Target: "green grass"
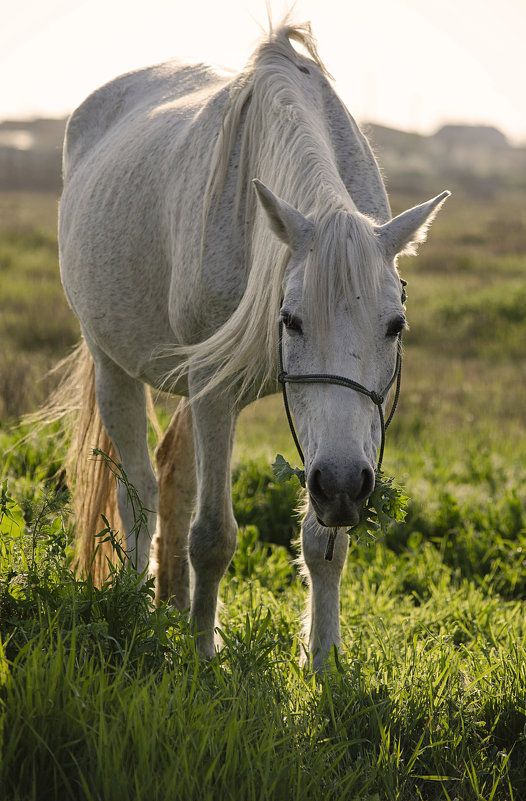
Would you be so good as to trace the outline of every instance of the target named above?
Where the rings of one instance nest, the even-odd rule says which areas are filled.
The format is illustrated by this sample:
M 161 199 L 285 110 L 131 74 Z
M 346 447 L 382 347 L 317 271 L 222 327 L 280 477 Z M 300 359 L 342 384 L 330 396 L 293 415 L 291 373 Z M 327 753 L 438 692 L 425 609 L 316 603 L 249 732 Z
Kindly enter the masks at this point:
M 447 454 L 422 457 L 427 475 L 416 488 L 405 525 L 395 524 L 386 537 L 367 547 L 353 541 L 342 584 L 343 653 L 318 681 L 300 667 L 299 619 L 307 594 L 285 547 L 264 542 L 272 533 L 272 519 L 290 521 L 295 501 L 290 484 L 275 486 L 263 464 L 241 463 L 235 474 L 236 515 L 246 515 L 237 554 L 222 585 L 224 647 L 213 663 L 203 663 L 195 652 L 185 616 L 168 607 L 153 608 L 149 587 L 128 570 L 118 569 L 100 591 L 71 571 L 71 532 L 65 499 L 39 495 L 55 462 L 38 469 L 51 455 L 49 440 L 35 439 L 10 462 L 11 481 L 21 504 L 3 499 L 13 521 L 5 516 L 0 587 L 1 630 L 4 658 L 0 663 L 0 729 L 3 733 L 0 785 L 12 799 L 178 798 L 287 799 L 520 799 L 526 791 L 526 624 L 523 612 L 526 582 L 526 508 L 522 492 L 526 462 L 511 465 L 475 447 L 451 465 Z M 24 470 L 32 471 L 32 482 L 24 482 Z M 393 447 L 392 458 L 408 459 Z M 4 446 L 14 435 L 3 434 Z
M 277 452 L 298 463 L 279 397 L 264 399 L 241 415 L 235 452 L 234 505 L 241 529 L 237 553 L 221 587 L 224 646 L 214 661 L 205 664 L 196 653 L 185 616 L 166 606 L 154 609 L 149 586 L 121 567 L 100 590 L 72 572 L 73 529 L 60 472 L 64 446 L 55 428 L 47 438 L 33 430 L 21 446 L 8 422 L 35 405 L 50 385 L 37 385 L 47 366 L 64 354 L 77 335 L 57 278 L 53 198 L 0 195 L 0 270 L 7 289 L 7 314 L 0 319 L 7 367 L 0 370 L 2 479 L 9 479 L 4 492 L 0 562 L 0 797 L 9 801 L 57 799 L 175 799 L 409 801 L 519 801 L 526 796 L 526 436 L 524 432 L 526 224 L 524 197 L 508 194 L 496 202 L 452 196 L 436 221 L 418 260 L 404 259 L 399 268 L 410 284 L 401 401 L 388 433 L 384 467 L 411 496 L 406 519 L 372 544 L 353 540 L 342 583 L 342 651 L 318 680 L 298 666 L 303 647 L 299 622 L 308 594 L 294 566 L 296 482 L 278 485 L 269 467 Z M 394 197 L 395 212 L 425 198 Z M 29 327 L 42 306 L 42 318 Z

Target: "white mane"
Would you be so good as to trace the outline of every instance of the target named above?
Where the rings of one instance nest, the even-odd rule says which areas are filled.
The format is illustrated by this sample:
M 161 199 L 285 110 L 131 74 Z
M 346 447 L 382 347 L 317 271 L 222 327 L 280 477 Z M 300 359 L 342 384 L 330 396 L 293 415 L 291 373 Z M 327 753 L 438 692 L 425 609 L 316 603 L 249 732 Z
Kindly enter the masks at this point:
M 214 218 L 215 205 L 224 187 L 235 145 L 241 129 L 241 140 L 235 214 L 245 222 L 245 255 L 248 272 L 247 287 L 239 305 L 228 321 L 208 339 L 195 345 L 174 349 L 184 360 L 182 367 L 168 377 L 168 383 L 191 367 L 204 369 L 207 376 L 202 392 L 217 388 L 226 381 L 238 383 L 240 396 L 250 390 L 257 392 L 273 375 L 277 350 L 277 323 L 284 275 L 289 255 L 287 249 L 270 231 L 251 183 L 257 177 L 277 194 L 315 222 L 315 239 L 305 268 L 304 300 L 315 324 L 322 328 L 326 325 L 336 301 L 362 292 L 372 298 L 378 286 L 381 261 L 371 221 L 356 208 L 339 171 L 337 147 L 325 110 L 328 102 L 337 103 L 348 123 L 348 130 L 338 132 L 339 138 L 355 136 L 350 119 L 327 80 L 328 74 L 318 55 L 309 25 L 280 27 L 257 49 L 245 71 L 234 81 L 213 156 L 204 204 L 203 237 Z M 291 39 L 303 46 L 310 57 L 302 56 L 291 44 Z

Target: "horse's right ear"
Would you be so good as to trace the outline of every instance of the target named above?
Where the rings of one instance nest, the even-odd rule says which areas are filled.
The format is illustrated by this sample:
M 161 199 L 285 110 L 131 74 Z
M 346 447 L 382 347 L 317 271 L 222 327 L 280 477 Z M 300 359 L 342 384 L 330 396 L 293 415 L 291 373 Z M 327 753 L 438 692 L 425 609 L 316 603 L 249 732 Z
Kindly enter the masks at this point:
M 311 231 L 312 225 L 308 219 L 292 206 L 278 197 L 258 179 L 252 179 L 259 200 L 268 218 L 271 229 L 281 241 L 288 245 L 293 250 L 297 250 Z

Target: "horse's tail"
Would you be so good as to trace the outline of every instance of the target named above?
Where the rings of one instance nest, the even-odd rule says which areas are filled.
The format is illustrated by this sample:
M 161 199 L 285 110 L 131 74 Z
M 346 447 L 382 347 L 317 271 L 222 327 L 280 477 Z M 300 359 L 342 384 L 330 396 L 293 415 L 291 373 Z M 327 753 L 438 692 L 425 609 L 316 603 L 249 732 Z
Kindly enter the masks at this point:
M 93 360 L 84 340 L 78 350 L 78 357 L 71 389 L 80 393 L 66 464 L 68 483 L 73 489 L 73 505 L 76 521 L 76 538 L 78 546 L 78 565 L 81 570 L 88 569 L 96 583 L 102 583 L 108 574 L 108 561 L 115 562 L 115 552 L 110 541 L 97 540 L 95 535 L 101 532 L 106 526 L 104 515 L 112 532 L 123 531 L 117 504 L 117 480 L 111 473 L 106 462 L 93 456 L 93 451 L 96 447 L 114 461 L 118 462 L 118 456 L 102 422 L 95 396 L 95 373 Z
M 112 531 L 123 531 L 117 504 L 117 481 L 110 471 L 104 459 L 93 457 L 93 449 L 98 448 L 117 463 L 118 457 L 101 419 L 95 395 L 95 373 L 93 359 L 83 339 L 70 356 L 62 361 L 59 366 L 63 374 L 59 385 L 42 412 L 38 415 L 39 421 L 44 423 L 63 418 L 70 420 L 71 437 L 65 466 L 67 481 L 72 493 L 73 508 L 76 520 L 77 566 L 80 571 L 88 570 L 96 584 L 102 583 L 108 574 L 108 561 L 115 562 L 114 548 L 110 541 L 104 542 L 105 536 L 98 541 L 95 535 L 106 529 L 105 517 Z

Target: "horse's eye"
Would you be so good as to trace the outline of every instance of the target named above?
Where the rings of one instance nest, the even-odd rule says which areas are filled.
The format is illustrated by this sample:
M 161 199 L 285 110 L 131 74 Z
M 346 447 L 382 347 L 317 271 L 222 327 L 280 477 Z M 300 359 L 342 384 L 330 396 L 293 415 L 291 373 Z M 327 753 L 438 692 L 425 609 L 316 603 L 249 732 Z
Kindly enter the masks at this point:
M 407 323 L 405 318 L 402 314 L 390 320 L 387 327 L 386 336 L 392 338 L 398 336 L 407 327 Z
M 282 310 L 280 314 L 280 318 L 284 325 L 286 329 L 290 332 L 302 333 L 302 324 L 301 319 L 288 310 Z

